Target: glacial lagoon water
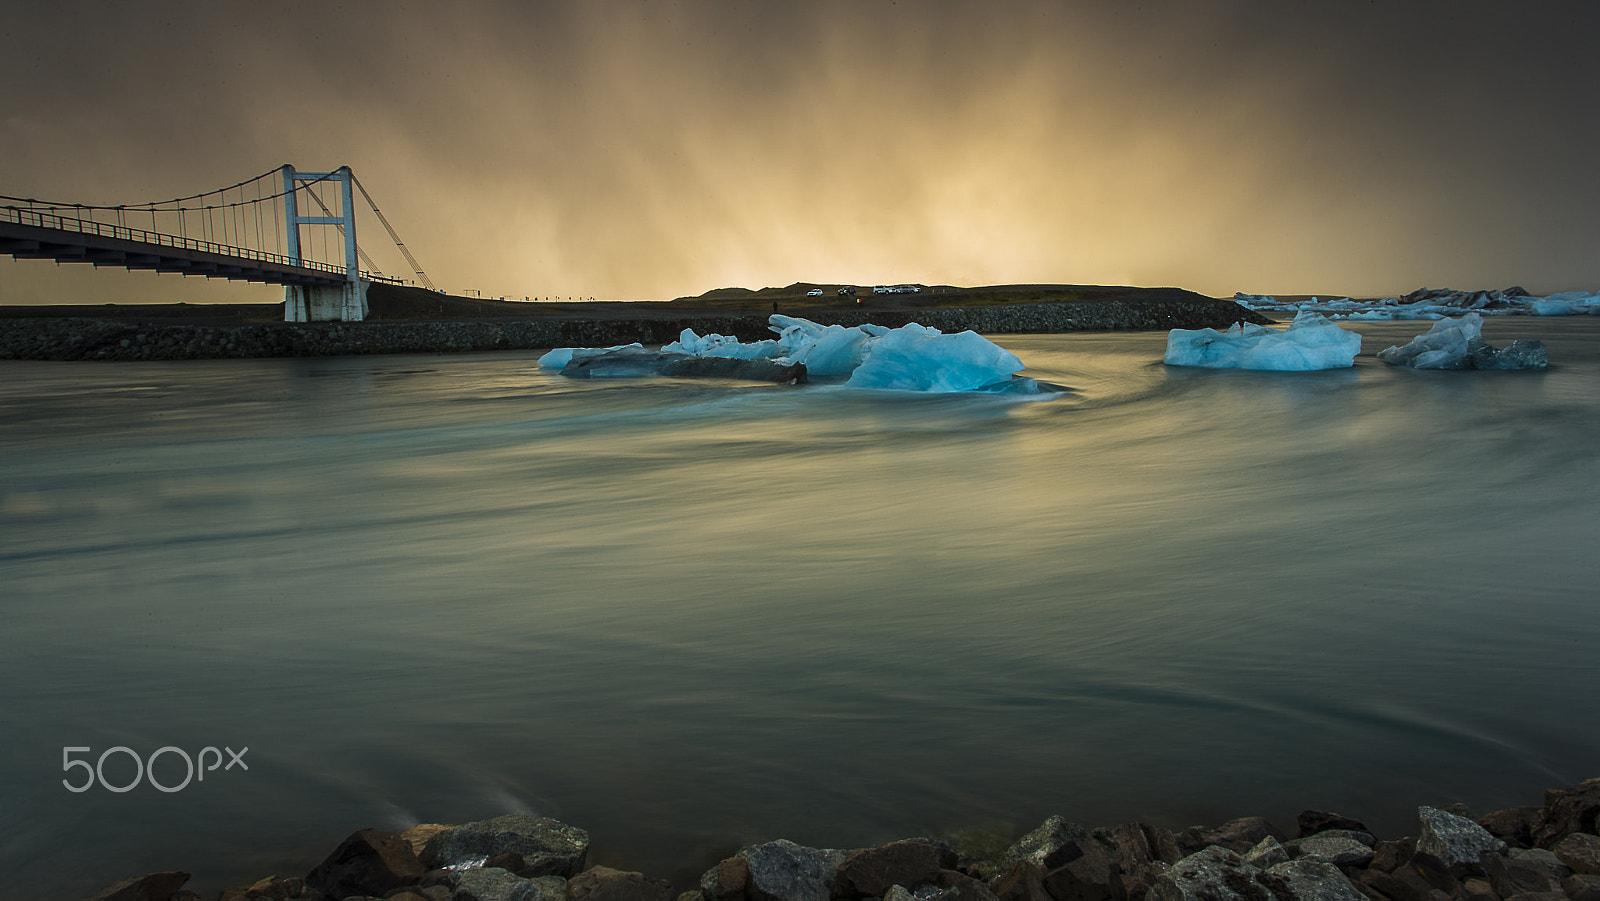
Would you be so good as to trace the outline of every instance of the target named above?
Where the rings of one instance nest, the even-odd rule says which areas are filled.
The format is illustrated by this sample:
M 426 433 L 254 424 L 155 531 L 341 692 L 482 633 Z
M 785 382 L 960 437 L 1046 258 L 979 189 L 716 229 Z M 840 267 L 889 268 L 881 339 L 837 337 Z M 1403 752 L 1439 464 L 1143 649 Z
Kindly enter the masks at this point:
M 1367 337 L 1355 369 L 1306 374 L 1165 368 L 1163 333 L 996 336 L 1041 379 L 1073 389 L 1048 400 L 665 380 L 569 381 L 534 366 L 538 353 L 130 364 L 0 362 L 0 886 L 15 897 L 86 895 L 124 876 L 178 867 L 206 893 L 272 873 L 299 876 L 353 830 L 536 812 L 589 829 L 599 858 L 664 877 L 693 870 L 739 844 L 776 838 L 843 848 L 976 825 L 1027 829 L 1054 812 L 1093 826 L 1143 818 L 1176 827 L 1259 813 L 1284 825 L 1312 805 L 1358 817 L 1389 838 L 1414 831 L 1414 805 L 1461 800 L 1478 810 L 1538 802 L 1541 790 L 1600 774 L 1600 317 L 1490 319 L 1487 339 L 1543 338 L 1557 367 L 1545 373 L 1416 372 L 1383 366 L 1371 355 L 1425 330 L 1430 323 L 1353 323 Z M 137 777 L 131 753 L 249 749 L 180 789 L 68 790 L 109 747 L 99 780 L 119 788 Z M 183 754 L 167 752 L 151 766 L 162 785 L 181 783 Z

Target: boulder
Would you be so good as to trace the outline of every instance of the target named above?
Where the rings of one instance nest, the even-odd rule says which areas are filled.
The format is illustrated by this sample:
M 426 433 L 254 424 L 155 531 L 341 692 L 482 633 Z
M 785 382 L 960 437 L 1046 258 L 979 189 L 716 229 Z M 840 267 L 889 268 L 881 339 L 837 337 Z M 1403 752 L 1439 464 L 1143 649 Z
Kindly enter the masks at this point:
M 91 901 L 172 901 L 184 884 L 190 878 L 190 874 L 179 871 L 164 871 L 125 879 L 103 890 L 92 897 Z
M 1339 868 L 1328 862 L 1309 859 L 1298 859 L 1270 867 L 1266 872 L 1267 877 L 1274 877 L 1286 882 L 1291 897 L 1300 901 L 1366 901 L 1365 895 L 1349 880 Z
M 1507 846 L 1472 820 L 1431 807 L 1423 806 L 1418 808 L 1418 815 L 1421 822 L 1421 832 L 1417 841 L 1418 854 L 1428 854 L 1444 862 L 1454 875 L 1482 875 L 1483 868 L 1479 858 L 1483 852 L 1502 852 Z
M 1357 870 L 1353 877 L 1354 884 L 1368 896 L 1389 901 L 1445 901 L 1449 896 L 1435 890 L 1420 877 L 1403 870 L 1392 874 L 1373 869 Z
M 733 857 L 721 861 L 701 876 L 700 889 L 706 901 L 743 901 L 749 894 L 750 873 L 748 864 L 743 857 Z
M 1463 889 L 1458 875 L 1445 861 L 1430 853 L 1419 851 L 1412 855 L 1405 865 L 1397 869 L 1393 875 L 1416 876 L 1436 891 L 1452 896 L 1459 894 Z
M 1091 833 L 1082 826 L 1055 815 L 1016 842 L 1001 855 L 1000 867 L 1007 871 L 1019 861 L 1030 861 L 1042 869 L 1044 889 L 1059 901 L 1094 901 L 1114 895 L 1119 870 L 1112 832 Z M 1130 849 L 1130 855 L 1142 853 L 1137 849 Z
M 848 852 L 839 869 L 836 897 L 850 898 L 881 897 L 894 885 L 912 888 L 930 882 L 941 870 L 954 868 L 958 856 L 952 851 L 924 842 L 900 841 L 876 847 Z
M 1057 901 L 1109 901 L 1120 894 L 1120 880 L 1114 869 L 1097 876 L 1089 870 L 1077 868 L 1070 864 L 1045 873 L 1043 883 L 1046 892 Z
M 1104 835 L 1113 856 L 1111 886 L 1115 894 L 1126 901 L 1141 901 L 1156 877 L 1170 864 L 1182 859 L 1177 840 L 1172 832 L 1164 828 L 1134 821 L 1095 835 Z
M 436 834 L 455 828 L 454 826 L 443 824 L 417 824 L 406 829 L 400 835 L 412 848 L 413 852 L 421 861 L 427 840 Z
M 1564 892 L 1571 901 L 1600 901 L 1600 876 L 1574 874 L 1562 880 L 1562 888 Z
M 1539 807 L 1526 806 L 1510 808 L 1492 812 L 1478 819 L 1478 823 L 1489 833 L 1511 845 L 1524 848 L 1533 845 L 1533 831 L 1540 821 L 1543 809 Z
M 1362 822 L 1334 813 L 1316 810 L 1304 810 L 1297 816 L 1298 836 L 1302 838 L 1330 830 L 1344 830 L 1371 833 Z
M 1545 849 L 1514 849 L 1506 854 L 1509 858 L 1537 865 L 1545 869 L 1555 880 L 1560 881 L 1573 874 L 1571 868 L 1562 863 L 1554 853 Z
M 1212 846 L 1185 857 L 1155 878 L 1146 897 L 1148 901 L 1290 901 L 1287 882 L 1245 862 L 1240 855 L 1224 847 Z
M 1268 836 L 1243 856 L 1246 862 L 1260 869 L 1267 869 L 1278 864 L 1286 862 L 1292 859 L 1289 851 L 1273 837 Z
M 937 898 L 941 901 L 997 901 L 997 896 L 986 884 L 963 873 L 953 870 L 942 870 L 936 874 L 928 884 L 917 889 L 913 894 L 917 897 Z
M 1156 861 L 1141 866 L 1133 872 L 1119 875 L 1120 886 L 1119 895 L 1125 901 L 1144 901 L 1152 885 L 1171 867 L 1168 863 Z
M 552 875 L 570 877 L 582 871 L 589 844 L 588 834 L 583 830 L 550 818 L 521 815 L 507 815 L 487 820 L 469 823 L 436 833 L 426 841 L 421 860 L 427 867 L 455 867 L 478 864 L 503 853 L 516 852 L 526 863 L 523 873 L 530 876 Z
M 1087 829 L 1058 815 L 1052 815 L 1042 824 L 1019 839 L 1003 853 L 998 863 L 1002 871 L 1008 870 L 1017 861 L 1026 859 L 1034 862 L 1046 871 L 1053 870 L 1071 856 L 1082 854 L 1076 843 L 1090 837 Z M 1072 852 L 1062 851 L 1071 844 Z
M 1407 837 L 1399 840 L 1379 842 L 1374 845 L 1374 858 L 1369 867 L 1386 872 L 1393 872 L 1399 867 L 1408 862 L 1416 852 L 1416 838 Z
M 1512 858 L 1492 853 L 1482 855 L 1482 862 L 1489 882 L 1495 893 L 1504 898 L 1526 893 L 1560 892 L 1561 880 L 1538 862 Z
M 1571 868 L 1575 875 L 1600 875 L 1600 836 L 1592 834 L 1574 832 L 1563 839 L 1551 849 L 1560 862 Z
M 566 880 L 556 876 L 544 876 L 536 878 L 525 878 L 500 868 L 471 867 L 462 871 L 458 882 L 451 896 L 451 901 L 566 901 Z
M 1125 873 L 1134 873 L 1141 865 L 1157 861 L 1173 863 L 1183 857 L 1174 834 L 1165 828 L 1137 822 L 1118 825 L 1108 832 L 1115 851 L 1117 866 Z
M 1533 843 L 1542 848 L 1550 848 L 1575 831 L 1594 834 L 1600 831 L 1597 821 L 1600 817 L 1600 778 L 1593 778 L 1568 789 L 1554 789 L 1546 791 L 1542 814 L 1532 833 Z
M 1043 884 L 1044 871 L 1037 863 L 1025 859 L 1016 861 L 1007 872 L 989 883 L 990 890 L 1002 901 L 1054 901 L 1045 890 Z
M 1375 857 L 1370 834 L 1345 830 L 1329 830 L 1289 843 L 1297 859 L 1318 860 L 1340 867 L 1350 866 L 1367 867 Z
M 567 881 L 566 892 L 568 901 L 671 901 L 674 897 L 671 884 L 665 880 L 651 879 L 639 872 L 621 871 L 602 866 L 596 866 Z
M 305 896 L 308 892 L 306 881 L 300 877 L 287 878 L 275 876 L 269 876 L 257 881 L 245 890 L 244 895 L 251 901 L 294 901 Z
M 350 895 L 383 895 L 397 888 L 418 883 L 425 871 L 410 846 L 400 835 L 369 828 L 352 833 L 326 858 L 307 874 L 304 881 L 307 886 L 335 898 L 343 898 Z
M 485 868 L 498 868 L 522 875 L 521 871 L 527 868 L 527 863 L 516 851 L 506 851 L 489 858 L 480 865 Z
M 809 848 L 781 838 L 772 842 L 746 847 L 736 855 L 746 861 L 749 874 L 749 896 L 756 901 L 829 901 L 845 852 L 838 850 Z
M 1260 817 L 1244 817 L 1228 821 L 1215 829 L 1202 834 L 1201 841 L 1204 846 L 1220 846 L 1240 854 L 1247 853 L 1264 839 L 1270 837 L 1281 840 L 1281 836 L 1268 820 Z

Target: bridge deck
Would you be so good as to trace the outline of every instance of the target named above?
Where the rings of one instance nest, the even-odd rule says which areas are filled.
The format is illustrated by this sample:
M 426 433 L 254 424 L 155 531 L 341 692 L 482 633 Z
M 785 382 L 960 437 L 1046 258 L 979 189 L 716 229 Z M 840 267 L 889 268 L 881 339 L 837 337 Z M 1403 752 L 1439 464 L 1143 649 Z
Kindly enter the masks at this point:
M 26 210 L 0 209 L 0 253 L 10 253 L 15 259 L 42 259 L 172 273 L 295 286 L 337 286 L 347 281 L 344 268 L 316 262 L 292 263 L 287 256 L 77 219 L 32 213 Z

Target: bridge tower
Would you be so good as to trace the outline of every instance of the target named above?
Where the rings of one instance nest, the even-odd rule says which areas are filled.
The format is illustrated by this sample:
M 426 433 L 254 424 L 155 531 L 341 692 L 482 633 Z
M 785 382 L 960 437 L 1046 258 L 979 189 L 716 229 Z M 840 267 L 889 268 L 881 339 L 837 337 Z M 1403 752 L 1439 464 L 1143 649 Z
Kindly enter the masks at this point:
M 370 283 L 360 278 L 352 187 L 353 175 L 348 165 L 331 172 L 302 172 L 289 165 L 282 167 L 284 190 L 288 255 L 296 266 L 302 261 L 300 226 L 305 225 L 340 226 L 344 239 L 346 282 L 338 287 L 286 287 L 285 321 L 363 321 L 369 310 L 366 295 Z M 306 216 L 299 214 L 297 199 L 298 190 L 302 184 L 320 181 L 337 182 L 340 187 L 339 216 Z

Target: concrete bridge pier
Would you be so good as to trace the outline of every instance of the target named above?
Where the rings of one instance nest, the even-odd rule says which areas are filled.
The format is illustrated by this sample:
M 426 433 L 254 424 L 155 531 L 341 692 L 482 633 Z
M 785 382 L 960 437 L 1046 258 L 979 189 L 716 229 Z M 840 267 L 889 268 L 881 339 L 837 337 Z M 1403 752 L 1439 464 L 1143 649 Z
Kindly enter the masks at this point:
M 352 186 L 353 174 L 347 165 L 331 172 L 302 172 L 287 164 L 282 169 L 288 252 L 289 260 L 298 265 L 301 260 L 301 227 L 305 225 L 334 226 L 342 233 L 345 259 L 346 282 L 338 286 L 303 286 L 286 288 L 285 321 L 363 321 L 369 311 L 366 293 L 371 283 L 360 278 Z M 300 215 L 297 195 L 303 184 L 314 184 L 326 181 L 338 185 L 340 215 L 308 216 Z
M 334 286 L 285 287 L 285 321 L 301 322 L 320 321 L 363 321 L 369 312 L 367 293 L 371 283 L 363 279 Z

